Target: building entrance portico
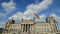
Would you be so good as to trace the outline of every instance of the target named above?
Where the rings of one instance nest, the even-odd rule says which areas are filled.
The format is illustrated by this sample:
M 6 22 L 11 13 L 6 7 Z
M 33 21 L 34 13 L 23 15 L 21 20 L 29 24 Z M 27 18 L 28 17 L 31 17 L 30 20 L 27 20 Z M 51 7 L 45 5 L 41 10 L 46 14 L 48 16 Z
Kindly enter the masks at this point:
M 21 31 L 24 32 L 31 32 L 32 30 L 32 24 L 21 24 Z
M 29 33 L 33 31 L 33 20 L 27 20 L 29 21 L 25 20 L 26 21 L 23 20 L 22 24 L 21 22 L 21 32 L 25 33 L 23 32 L 28 33 Z

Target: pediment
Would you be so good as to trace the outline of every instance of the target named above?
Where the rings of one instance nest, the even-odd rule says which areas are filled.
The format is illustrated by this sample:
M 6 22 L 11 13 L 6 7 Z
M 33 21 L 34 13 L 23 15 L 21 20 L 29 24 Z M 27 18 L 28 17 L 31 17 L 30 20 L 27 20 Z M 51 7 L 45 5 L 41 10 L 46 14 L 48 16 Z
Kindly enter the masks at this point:
M 29 20 L 25 20 L 27 21 L 22 21 L 21 24 L 33 24 L 33 21 Z

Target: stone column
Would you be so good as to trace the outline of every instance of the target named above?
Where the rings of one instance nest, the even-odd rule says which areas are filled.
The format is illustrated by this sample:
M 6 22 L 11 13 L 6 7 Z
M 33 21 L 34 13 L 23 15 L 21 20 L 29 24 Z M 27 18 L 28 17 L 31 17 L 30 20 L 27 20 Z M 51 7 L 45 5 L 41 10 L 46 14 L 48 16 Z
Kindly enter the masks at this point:
M 22 30 L 22 23 L 21 25 L 21 32 Z
M 28 29 L 29 25 L 27 23 L 27 31 L 28 33 Z
M 21 24 L 21 30 L 23 33 L 23 26 Z
M 25 23 L 23 26 L 23 33 L 25 30 Z
M 26 23 L 25 26 L 25 31 L 23 32 L 26 32 Z
M 31 23 L 30 25 L 30 33 L 31 31 Z
M 22 23 L 21 27 L 22 33 L 23 31 L 23 27 L 24 27 Z
M 28 25 L 26 23 L 26 33 L 28 29 Z
M 21 26 L 22 28 L 22 33 L 23 31 L 23 25 Z
M 29 30 L 28 34 L 30 34 L 30 23 L 29 26 Z
M 31 28 L 33 34 L 34 30 L 33 32 L 34 29 L 33 28 L 35 27 L 31 26 L 32 30 Z

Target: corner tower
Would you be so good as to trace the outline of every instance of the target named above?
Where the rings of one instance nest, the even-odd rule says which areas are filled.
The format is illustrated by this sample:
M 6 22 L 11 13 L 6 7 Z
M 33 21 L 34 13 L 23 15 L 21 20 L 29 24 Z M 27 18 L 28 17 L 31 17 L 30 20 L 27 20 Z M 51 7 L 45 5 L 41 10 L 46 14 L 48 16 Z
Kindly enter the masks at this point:
M 6 22 L 5 29 L 8 30 L 9 30 L 9 27 L 10 25 L 15 23 L 16 22 L 12 19 L 10 19 Z
M 55 17 L 49 17 L 45 20 L 50 24 L 51 30 L 53 32 L 57 32 L 58 30 L 57 23 L 55 19 L 53 18 Z

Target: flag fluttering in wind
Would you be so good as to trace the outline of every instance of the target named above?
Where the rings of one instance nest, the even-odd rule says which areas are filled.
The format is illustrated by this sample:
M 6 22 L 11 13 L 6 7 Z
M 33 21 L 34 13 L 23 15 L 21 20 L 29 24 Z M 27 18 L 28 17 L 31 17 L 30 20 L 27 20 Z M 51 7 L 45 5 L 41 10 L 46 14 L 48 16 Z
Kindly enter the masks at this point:
M 34 17 L 39 19 L 40 18 L 34 11 Z

